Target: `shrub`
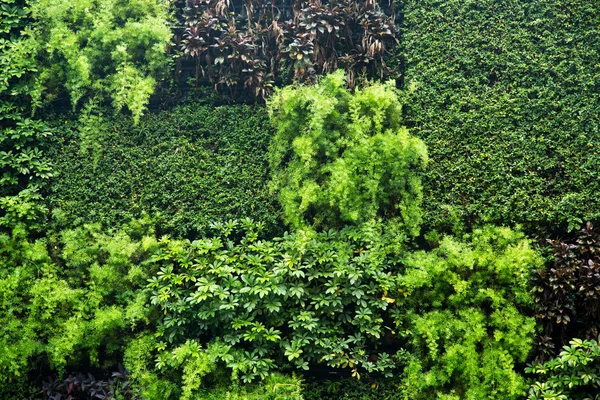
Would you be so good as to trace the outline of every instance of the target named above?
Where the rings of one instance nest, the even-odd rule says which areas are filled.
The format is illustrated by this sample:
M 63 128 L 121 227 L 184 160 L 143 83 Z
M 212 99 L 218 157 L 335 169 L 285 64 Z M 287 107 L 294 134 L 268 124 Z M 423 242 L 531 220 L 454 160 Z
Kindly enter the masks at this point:
M 405 364 L 401 388 L 405 399 L 517 399 L 525 393 L 524 379 L 516 372 L 516 364 L 524 362 L 531 348 L 535 326 L 534 319 L 524 315 L 533 305 L 529 284 L 530 271 L 541 264 L 541 260 L 522 234 L 506 228 L 487 227 L 475 230 L 461 242 L 451 237 L 444 237 L 437 248 L 429 252 L 419 251 L 404 258 L 405 268 L 399 278 L 399 293 L 395 294 L 397 307 L 391 310 L 397 325 L 396 333 L 407 342 L 405 349 L 398 356 Z
M 292 78 L 300 80 L 312 80 L 317 76 L 344 67 L 352 87 L 360 75 L 381 78 L 393 75 L 395 71 L 387 66 L 386 62 L 395 51 L 395 35 L 394 8 L 388 6 L 385 14 L 379 1 L 360 2 L 344 0 L 334 2 L 306 0 L 297 1 L 279 0 L 268 3 L 260 0 L 249 0 L 242 2 L 187 0 L 183 12 L 185 19 L 185 29 L 182 36 L 181 47 L 185 55 L 191 56 L 196 62 L 196 81 L 200 74 L 218 88 L 239 99 L 244 94 L 263 100 L 272 92 L 274 84 L 288 81 Z
M 158 347 L 185 342 L 186 338 L 200 338 L 202 342 L 224 341 L 226 355 L 220 355 L 225 364 L 245 381 L 268 377 L 274 370 L 288 365 L 304 371 L 317 364 L 352 370 L 355 376 L 359 376 L 359 369 L 389 373 L 393 363 L 389 355 L 377 347 L 386 332 L 385 312 L 391 301 L 385 294 L 394 288 L 397 257 L 403 248 L 403 234 L 381 224 L 320 233 L 301 231 L 268 241 L 257 240 L 261 226 L 242 219 L 242 223 L 231 222 L 217 226 L 218 235 L 190 242 L 172 241 L 153 257 L 161 270 L 150 282 L 152 304 L 159 306 L 164 315 L 158 331 L 162 342 Z M 239 242 L 231 239 L 239 226 L 245 234 Z
M 157 82 L 168 70 L 167 46 L 171 38 L 167 4 L 161 1 L 103 0 L 98 1 L 76 0 L 32 0 L 31 5 L 32 15 L 36 21 L 30 39 L 38 49 L 39 69 L 39 79 L 46 87 L 45 95 L 50 101 L 63 94 L 66 87 L 74 109 L 84 100 L 95 97 L 100 100 L 111 99 L 117 111 L 126 105 L 137 122 L 143 113 Z
M 418 233 L 421 218 L 420 205 L 422 196 L 420 174 L 427 160 L 426 148 L 421 141 L 410 136 L 401 123 L 401 106 L 391 85 L 371 84 L 351 94 L 345 87 L 343 74 L 339 71 L 326 77 L 316 86 L 288 87 L 278 92 L 269 103 L 269 111 L 277 132 L 270 147 L 270 159 L 273 189 L 277 191 L 286 221 L 296 228 L 308 224 L 324 229 L 338 228 L 346 224 L 359 224 L 374 218 L 398 218 L 412 235 Z
M 152 319 L 152 309 L 147 306 L 145 293 L 139 290 L 153 271 L 144 265 L 145 253 L 152 250 L 157 243 L 146 222 L 133 224 L 111 236 L 99 231 L 98 226 L 90 225 L 62 232 L 59 241 L 40 239 L 34 242 L 28 240 L 22 228 L 14 228 L 12 236 L 0 234 L 0 391 L 4 398 L 21 398 L 18 392 L 27 379 L 34 384 L 52 370 L 60 375 L 67 370 L 84 370 L 88 368 L 111 369 L 120 362 L 122 349 L 132 332 L 146 326 Z
M 54 126 L 55 134 L 45 142 L 45 151 L 55 167 L 56 177 L 46 190 L 47 206 L 55 216 L 53 226 L 58 229 L 96 222 L 108 228 L 125 224 L 133 218 L 140 218 L 145 213 L 155 218 L 159 234 L 166 233 L 180 237 L 194 237 L 204 232 L 212 221 L 222 221 L 249 216 L 266 224 L 266 233 L 278 232 L 278 209 L 267 188 L 268 171 L 267 150 L 272 134 L 264 109 L 245 106 L 215 107 L 193 103 L 144 117 L 136 127 L 125 117 L 109 119 L 95 111 L 87 113 L 78 121 L 57 119 Z
M 600 396 L 600 347 L 596 340 L 590 340 L 572 339 L 569 346 L 564 346 L 559 355 L 546 363 L 531 365 L 525 371 L 538 376 L 538 381 L 530 386 L 528 400 L 597 400 Z

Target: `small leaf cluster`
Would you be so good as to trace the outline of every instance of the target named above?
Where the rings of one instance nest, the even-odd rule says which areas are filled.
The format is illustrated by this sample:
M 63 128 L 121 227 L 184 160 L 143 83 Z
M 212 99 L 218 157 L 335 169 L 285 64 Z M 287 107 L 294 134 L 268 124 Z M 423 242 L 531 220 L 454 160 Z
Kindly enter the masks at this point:
M 303 370 L 320 363 L 331 367 L 348 368 L 358 377 L 359 369 L 389 373 L 393 363 L 390 355 L 377 349 L 377 344 L 386 333 L 385 312 L 394 300 L 385 296 L 395 285 L 395 261 L 403 247 L 400 235 L 386 232 L 381 224 L 320 233 L 302 230 L 268 241 L 257 239 L 262 225 L 244 220 L 215 225 L 218 235 L 190 242 L 161 240 L 161 250 L 152 256 L 160 271 L 149 282 L 152 304 L 159 307 L 164 315 L 158 332 L 164 344 L 185 342 L 186 338 L 198 337 L 207 342 L 221 340 L 231 348 L 229 355 L 221 358 L 244 382 L 266 377 L 278 368 L 287 365 Z M 237 229 L 242 229 L 242 237 L 238 242 L 233 236 Z
M 96 379 L 91 373 L 85 374 L 81 373 L 71 374 L 65 379 L 54 378 L 44 382 L 41 392 L 44 399 L 53 400 L 59 400 L 63 399 L 70 400 L 84 396 L 95 399 L 118 399 L 122 400 L 136 398 L 131 395 L 128 379 L 128 374 L 120 364 L 119 369 L 111 374 L 111 376 L 108 380 Z
M 540 240 L 561 231 L 580 228 L 584 220 L 597 220 L 600 216 L 599 182 L 600 158 L 599 146 L 600 128 L 597 118 L 600 112 L 600 65 L 596 62 L 600 41 L 597 31 L 600 20 L 597 0 L 535 0 L 524 2 L 508 0 L 454 1 L 422 0 L 401 1 L 403 20 L 399 63 L 407 96 L 403 102 L 406 123 L 412 134 L 426 142 L 432 162 L 423 176 L 425 223 L 432 228 L 452 229 L 447 219 L 453 218 L 469 226 L 490 223 L 511 225 L 520 224 L 528 234 L 535 234 Z
M 600 347 L 597 340 L 590 340 L 572 339 L 556 357 L 545 363 L 529 365 L 526 369 L 527 373 L 537 375 L 537 381 L 530 386 L 528 400 L 598 400 L 600 391 Z
M 203 235 L 212 222 L 248 217 L 265 223 L 265 234 L 275 235 L 281 231 L 277 201 L 269 194 L 267 149 L 273 134 L 265 108 L 238 105 L 217 107 L 195 102 L 190 102 L 158 113 L 144 116 L 137 125 L 125 116 L 108 117 L 110 113 L 82 113 L 76 121 L 66 116 L 54 120 L 51 127 L 54 134 L 43 141 L 43 150 L 53 164 L 56 176 L 44 188 L 45 204 L 53 216 L 52 229 L 59 230 L 76 227 L 86 223 L 101 223 L 106 229 L 126 224 L 133 218 L 142 218 L 145 212 L 154 219 L 159 234 L 191 238 Z
M 46 210 L 40 202 L 41 198 L 39 191 L 40 184 L 52 176 L 52 171 L 49 163 L 39 148 L 39 141 L 50 133 L 44 122 L 32 118 L 34 105 L 33 100 L 37 95 L 39 88 L 35 78 L 36 71 L 35 52 L 30 45 L 25 27 L 29 22 L 29 1 L 3 0 L 0 4 L 0 68 L 2 72 L 0 79 L 0 228 L 9 230 L 18 224 L 25 223 L 30 230 L 38 229 Z
M 374 218 L 399 219 L 410 234 L 418 234 L 421 218 L 420 204 L 422 197 L 420 176 L 427 162 L 427 151 L 422 141 L 410 135 L 401 122 L 401 106 L 396 92 L 391 84 L 370 84 L 356 90 L 353 95 L 346 87 L 342 70 L 327 76 L 315 86 L 286 87 L 273 96 L 269 103 L 269 111 L 276 130 L 270 149 L 272 185 L 282 206 L 285 220 L 294 227 L 309 225 L 324 229 L 339 228 L 347 224 L 360 224 Z

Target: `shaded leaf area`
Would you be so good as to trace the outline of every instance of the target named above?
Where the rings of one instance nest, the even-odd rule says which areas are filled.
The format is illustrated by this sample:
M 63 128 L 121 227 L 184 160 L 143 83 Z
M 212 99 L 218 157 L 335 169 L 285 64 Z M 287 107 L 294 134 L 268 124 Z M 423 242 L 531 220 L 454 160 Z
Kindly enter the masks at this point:
M 405 114 L 411 132 L 425 141 L 432 161 L 424 182 L 426 225 L 448 229 L 448 218 L 471 223 L 491 222 L 506 224 L 522 223 L 527 231 L 542 237 L 549 232 L 579 229 L 582 220 L 599 218 L 599 202 L 600 136 L 598 120 L 600 113 L 600 66 L 597 62 L 600 43 L 598 28 L 600 21 L 596 1 L 540 0 L 525 2 L 509 0 L 460 1 L 410 0 L 405 2 L 402 47 L 406 62 L 405 87 L 408 91 Z
M 136 127 L 126 118 L 119 117 L 109 120 L 93 113 L 78 121 L 66 120 L 56 124 L 56 133 L 51 141 L 46 142 L 47 151 L 57 171 L 57 176 L 48 190 L 48 207 L 53 211 L 55 227 L 76 226 L 84 222 L 97 221 L 108 227 L 119 225 L 145 213 L 155 218 L 161 232 L 183 237 L 190 237 L 206 228 L 210 222 L 250 216 L 265 223 L 269 233 L 277 230 L 278 210 L 267 189 L 267 147 L 272 134 L 264 109 L 245 106 L 218 107 L 190 104 L 146 117 Z
M 351 86 L 362 75 L 379 79 L 396 76 L 396 72 L 386 64 L 396 51 L 397 33 L 394 7 L 391 2 L 367 1 L 363 2 L 351 1 L 277 0 L 269 1 L 251 0 L 242 2 L 225 0 L 186 0 L 182 18 L 186 22 L 179 42 L 184 55 L 192 57 L 196 62 L 195 79 L 206 78 L 216 89 L 237 98 L 247 92 L 251 97 L 264 100 L 271 92 L 275 84 L 288 83 L 293 80 L 314 81 L 318 75 L 332 72 L 339 68 L 345 69 Z
M 552 259 L 548 264 L 546 268 L 535 272 L 533 279 L 535 286 L 537 307 L 535 316 L 544 328 L 539 343 L 540 358 L 546 358 L 568 343 L 570 339 L 575 337 L 591 339 L 597 338 L 600 333 L 600 230 L 588 222 L 585 227 L 568 239 L 558 240 L 548 240 L 552 253 Z

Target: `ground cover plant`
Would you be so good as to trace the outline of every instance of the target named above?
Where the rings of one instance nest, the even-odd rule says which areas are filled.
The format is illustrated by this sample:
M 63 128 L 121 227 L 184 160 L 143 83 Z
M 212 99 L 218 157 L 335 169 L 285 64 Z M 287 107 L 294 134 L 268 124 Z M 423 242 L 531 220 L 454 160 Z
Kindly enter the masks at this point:
M 531 234 L 542 238 L 568 230 L 578 230 L 586 220 L 598 220 L 598 207 L 599 135 L 597 119 L 600 109 L 597 93 L 600 83 L 596 60 L 600 42 L 596 33 L 599 20 L 596 1 L 540 0 L 521 2 L 510 0 L 458 1 L 410 0 L 403 3 L 402 54 L 404 62 L 403 88 L 409 93 L 404 103 L 406 123 L 413 133 L 427 144 L 432 161 L 424 177 L 424 204 L 427 225 L 450 229 L 452 218 L 472 224 L 490 222 L 502 224 L 520 224 Z
M 155 219 L 159 233 L 191 238 L 207 229 L 212 222 L 222 222 L 251 215 L 255 220 L 265 223 L 266 233 L 275 233 L 281 230 L 279 226 L 278 209 L 268 189 L 268 167 L 267 150 L 273 133 L 265 109 L 246 106 L 215 107 L 209 104 L 193 103 L 177 107 L 143 119 L 136 126 L 127 117 L 111 118 L 109 113 L 100 114 L 95 111 L 77 120 L 65 117 L 52 126 L 55 134 L 44 140 L 43 149 L 53 164 L 56 177 L 44 189 L 46 207 L 50 210 L 57 228 L 74 227 L 83 223 L 99 222 L 105 227 L 117 226 L 146 214 Z

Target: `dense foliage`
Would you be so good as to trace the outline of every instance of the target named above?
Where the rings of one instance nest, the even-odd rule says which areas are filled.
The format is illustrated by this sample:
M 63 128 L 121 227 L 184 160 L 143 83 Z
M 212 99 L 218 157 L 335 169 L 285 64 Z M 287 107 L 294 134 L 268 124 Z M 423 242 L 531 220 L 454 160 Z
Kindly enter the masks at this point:
M 269 149 L 273 189 L 277 192 L 286 221 L 296 228 L 307 224 L 321 228 L 338 228 L 346 224 L 359 224 L 375 218 L 399 218 L 409 235 L 418 233 L 421 220 L 420 202 L 422 197 L 420 175 L 427 161 L 427 150 L 421 141 L 411 136 L 401 123 L 401 106 L 394 90 L 388 85 L 370 84 L 352 94 L 345 87 L 343 74 L 339 71 L 328 76 L 315 86 L 288 87 L 276 93 L 269 104 L 269 110 L 276 127 L 276 134 Z
M 589 222 L 570 240 L 548 240 L 553 253 L 553 259 L 546 268 L 536 271 L 535 278 L 537 307 L 536 314 L 538 320 L 543 327 L 543 336 L 540 342 L 540 350 L 547 355 L 553 353 L 554 347 L 558 348 L 567 344 L 570 338 L 581 337 L 590 339 L 600 336 L 600 231 Z
M 142 115 L 158 80 L 164 76 L 169 59 L 166 53 L 172 34 L 168 24 L 168 3 L 158 0 L 145 1 L 125 0 L 31 0 L 31 10 L 36 23 L 30 36 L 30 45 L 36 49 L 39 62 L 38 78 L 45 88 L 43 94 L 46 99 L 53 100 L 65 94 L 69 96 L 73 108 L 92 98 L 101 101 L 110 98 L 117 111 L 126 105 L 136 121 Z
M 464 243 L 448 236 L 439 241 L 439 247 L 430 252 L 419 251 L 404 258 L 405 269 L 399 277 L 399 289 L 402 294 L 398 296 L 397 307 L 392 312 L 399 336 L 407 341 L 406 365 L 402 387 L 406 399 L 518 399 L 524 392 L 524 382 L 515 369 L 515 364 L 524 362 L 532 346 L 535 320 L 522 314 L 534 305 L 530 293 L 529 276 L 532 269 L 540 265 L 541 260 L 521 234 L 506 228 L 488 227 L 476 230 Z
M 89 225 L 63 232 L 56 243 L 43 239 L 33 242 L 26 239 L 23 229 L 15 228 L 12 235 L 0 234 L 0 375 L 1 391 L 13 390 L 32 373 L 42 373 L 52 370 L 62 373 L 68 368 L 115 368 L 122 355 L 122 349 L 128 338 L 128 333 L 148 323 L 152 309 L 144 306 L 146 294 L 139 290 L 152 273 L 152 269 L 140 263 L 145 252 L 150 251 L 156 242 L 151 231 L 142 223 L 135 223 L 111 236 L 101 233 L 97 226 Z M 9 393 L 3 393 L 3 398 L 9 398 Z M 34 374 L 33 381 L 40 378 Z
M 99 222 L 107 227 L 118 226 L 145 213 L 155 218 L 160 231 L 180 237 L 194 237 L 197 232 L 203 232 L 211 222 L 240 218 L 250 215 L 265 224 L 267 233 L 277 232 L 278 210 L 268 191 L 267 183 L 268 173 L 267 149 L 272 133 L 265 110 L 246 106 L 215 107 L 193 103 L 143 118 L 136 127 L 124 117 L 110 119 L 93 112 L 78 121 L 58 119 L 53 127 L 55 134 L 45 142 L 46 151 L 55 168 L 56 177 L 46 189 L 48 208 L 52 211 L 57 229 L 89 222 Z
M 382 79 L 398 73 L 385 64 L 395 51 L 396 31 L 393 6 L 387 8 L 388 14 L 384 13 L 378 1 L 367 1 L 275 0 L 271 1 L 249 0 L 242 2 L 226 0 L 186 0 L 186 6 L 183 11 L 185 18 L 185 29 L 182 36 L 181 45 L 183 52 L 196 60 L 196 80 L 200 73 L 212 83 L 216 89 L 225 90 L 236 99 L 245 92 L 256 98 L 265 99 L 271 92 L 276 81 L 303 80 L 314 80 L 318 74 L 330 73 L 339 68 L 345 69 L 352 87 L 360 74 Z
M 151 282 L 153 304 L 159 305 L 164 314 L 160 331 L 165 341 L 179 343 L 190 337 L 223 340 L 227 345 L 227 364 L 246 381 L 267 377 L 269 372 L 289 362 L 297 368 L 308 370 L 311 365 L 323 363 L 331 367 L 350 368 L 357 377 L 360 370 L 388 372 L 393 365 L 389 354 L 377 349 L 377 343 L 391 328 L 384 323 L 385 311 L 394 299 L 386 297 L 395 287 L 396 262 L 403 245 L 393 233 L 384 231 L 381 225 L 317 234 L 305 231 L 268 241 L 257 240 L 259 226 L 255 226 L 251 221 L 242 221 L 244 236 L 238 244 L 229 237 L 239 224 L 232 222 L 218 226 L 221 235 L 194 241 L 190 244 L 175 242 L 165 251 L 153 257 L 161 264 L 160 272 Z
M 52 176 L 50 165 L 38 147 L 39 140 L 50 133 L 44 123 L 32 118 L 32 98 L 36 96 L 39 89 L 34 80 L 36 69 L 33 51 L 27 41 L 28 34 L 24 29 L 29 21 L 28 1 L 2 0 L 0 4 L 0 80 L 0 230 L 14 227 L 17 223 L 26 223 L 30 230 L 38 228 L 45 210 L 40 203 L 39 186 L 42 181 Z
M 600 347 L 597 340 L 588 340 L 574 339 L 570 341 L 569 346 L 565 346 L 557 357 L 543 364 L 531 365 L 525 371 L 537 375 L 539 380 L 530 386 L 528 400 L 596 400 L 600 398 Z
M 523 2 L 511 0 L 456 1 L 409 0 L 403 3 L 402 55 L 404 60 L 404 87 L 411 92 L 405 100 L 407 123 L 413 134 L 425 141 L 432 161 L 424 180 L 424 206 L 427 226 L 449 228 L 448 218 L 477 225 L 483 221 L 505 224 L 521 223 L 528 232 L 539 234 L 577 228 L 582 221 L 598 219 L 600 207 L 598 172 L 600 168 L 600 131 L 597 117 L 600 113 L 600 65 L 596 61 L 600 47 L 598 1 L 536 0 Z
M 598 399 L 599 388 L 600 246 L 598 186 L 600 6 L 593 0 L 369 1 L 339 0 L 0 0 L 0 399 L 40 398 L 306 400 L 329 399 Z M 521 224 L 543 250 L 535 249 L 514 224 Z M 268 107 L 223 105 L 265 99 Z M 384 84 L 367 79 L 397 79 Z M 274 89 L 294 81 L 296 86 Z

